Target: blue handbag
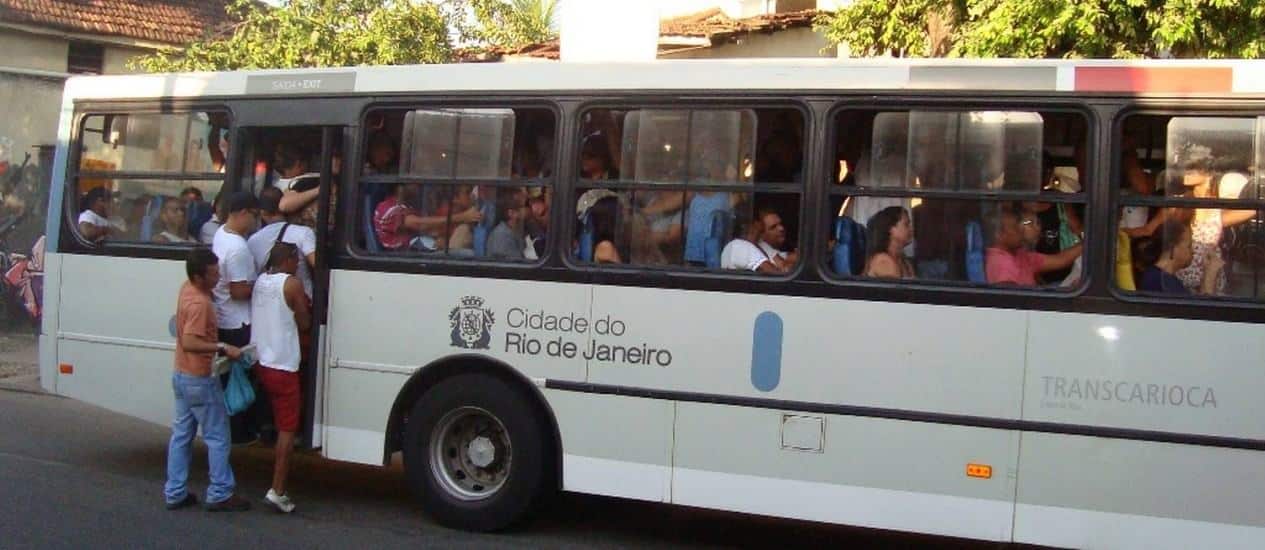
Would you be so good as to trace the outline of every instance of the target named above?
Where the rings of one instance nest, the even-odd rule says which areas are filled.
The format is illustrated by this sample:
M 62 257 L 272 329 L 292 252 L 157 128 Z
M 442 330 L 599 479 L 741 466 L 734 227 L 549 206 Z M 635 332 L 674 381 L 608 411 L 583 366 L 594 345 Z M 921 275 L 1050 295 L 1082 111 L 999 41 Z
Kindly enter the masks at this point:
M 252 363 L 244 353 L 240 358 L 231 362 L 229 377 L 225 390 L 225 402 L 228 414 L 232 416 L 244 411 L 249 408 L 256 398 L 255 391 L 247 373 Z

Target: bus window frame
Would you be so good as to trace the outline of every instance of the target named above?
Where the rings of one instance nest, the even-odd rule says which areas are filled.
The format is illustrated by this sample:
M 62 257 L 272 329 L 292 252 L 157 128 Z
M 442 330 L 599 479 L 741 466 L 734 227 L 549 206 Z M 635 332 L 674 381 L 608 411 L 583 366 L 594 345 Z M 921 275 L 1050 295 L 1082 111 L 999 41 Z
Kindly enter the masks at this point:
M 1162 196 L 1142 197 L 1129 197 L 1122 193 L 1123 169 L 1121 158 L 1125 121 L 1134 116 L 1157 116 L 1223 118 L 1265 118 L 1265 104 L 1241 101 L 1219 102 L 1214 101 L 1188 102 L 1157 100 L 1139 100 L 1126 103 L 1116 111 L 1111 122 L 1109 150 L 1110 158 L 1109 215 L 1107 222 L 1108 235 L 1111 239 L 1107 265 L 1111 271 L 1107 279 L 1107 290 L 1114 299 L 1131 304 L 1194 307 L 1200 308 L 1225 307 L 1248 310 L 1265 310 L 1265 297 L 1256 300 L 1225 296 L 1175 295 L 1138 291 L 1127 291 L 1120 288 L 1115 279 L 1113 270 L 1118 254 L 1115 237 L 1119 230 L 1119 216 L 1114 214 L 1125 206 L 1141 205 L 1151 208 L 1160 208 L 1168 206 L 1183 208 L 1249 209 L 1265 212 L 1265 198 L 1248 201 L 1229 199 L 1202 199 L 1194 198 L 1170 199 Z M 1259 166 L 1255 178 L 1260 181 L 1265 171 Z M 1265 138 L 1265 124 L 1256 131 Z M 1234 208 L 1245 203 L 1256 208 Z
M 534 261 L 514 262 L 489 258 L 457 257 L 447 254 L 411 254 L 373 253 L 358 244 L 362 222 L 359 204 L 362 182 L 375 183 L 417 183 L 434 186 L 479 185 L 499 188 L 506 187 L 534 187 L 527 182 L 538 182 L 538 186 L 551 188 L 551 217 L 560 189 L 560 155 L 563 133 L 564 111 L 557 98 L 553 100 L 537 97 L 510 96 L 484 99 L 456 99 L 449 97 L 413 97 L 384 99 L 368 102 L 357 116 L 355 151 L 344 151 L 354 155 L 354 170 L 346 170 L 348 157 L 344 157 L 344 171 L 342 183 L 347 190 L 340 193 L 340 204 L 348 200 L 343 228 L 338 232 L 346 242 L 342 248 L 351 260 L 369 265 L 426 267 L 432 265 L 449 266 L 509 268 L 517 270 L 542 268 L 548 264 L 554 252 L 554 237 L 552 230 L 546 240 L 544 253 Z M 546 110 L 554 116 L 552 176 L 546 179 L 534 178 L 519 180 L 490 180 L 482 178 L 462 179 L 441 179 L 409 175 L 364 176 L 363 172 L 369 134 L 366 122 L 369 116 L 376 111 L 403 111 L 423 109 L 535 109 Z M 397 151 L 397 157 L 403 156 L 403 151 Z
M 810 219 L 807 204 L 812 195 L 813 150 L 820 146 L 816 142 L 816 114 L 809 101 L 798 95 L 753 95 L 749 97 L 716 97 L 648 95 L 630 95 L 610 98 L 602 97 L 587 98 L 575 106 L 572 132 L 567 147 L 572 166 L 567 167 L 566 197 L 561 197 L 564 210 L 571 213 L 561 233 L 569 243 L 576 233 L 578 222 L 574 212 L 578 196 L 576 192 L 586 182 L 579 177 L 580 148 L 583 138 L 580 121 L 587 112 L 597 109 L 624 110 L 754 110 L 791 109 L 799 113 L 803 121 L 800 182 L 703 185 L 651 183 L 622 180 L 605 180 L 598 186 L 616 190 L 635 190 L 650 187 L 663 190 L 713 190 L 751 194 L 753 199 L 756 193 L 795 193 L 799 195 L 799 261 L 790 272 L 783 274 L 765 274 L 735 270 L 715 270 L 686 265 L 603 264 L 579 261 L 569 246 L 559 254 L 568 270 L 589 275 L 633 275 L 652 278 L 675 277 L 756 281 L 771 283 L 785 283 L 800 278 L 811 261 L 812 250 L 803 243 L 814 243 L 813 233 L 805 222 Z
M 225 161 L 225 171 L 219 174 L 209 173 L 147 171 L 81 171 L 82 147 L 84 124 L 89 117 L 111 115 L 178 115 L 199 112 L 223 113 L 229 117 L 228 134 L 236 137 L 240 119 L 228 101 L 208 101 L 204 99 L 178 100 L 169 99 L 160 101 L 75 101 L 65 176 L 62 183 L 63 189 L 61 232 L 65 238 L 59 239 L 58 253 L 161 259 L 184 259 L 189 249 L 200 243 L 181 244 L 131 241 L 112 241 L 108 239 L 101 243 L 93 243 L 83 238 L 77 227 L 78 205 L 78 181 L 85 176 L 112 180 L 123 179 L 185 181 L 220 181 L 222 194 L 236 190 L 236 171 L 235 161 L 239 156 L 240 140 L 232 139 Z
M 819 206 L 817 231 L 827 236 L 837 215 L 830 207 L 832 197 L 889 197 L 960 200 L 998 203 L 1010 201 L 1031 200 L 1054 203 L 1083 204 L 1085 213 L 1080 282 L 1070 287 L 1046 286 L 1026 287 L 979 284 L 966 281 L 913 279 L 909 280 L 840 276 L 834 273 L 824 246 L 828 239 L 819 239 L 818 250 L 814 250 L 815 266 L 821 281 L 832 286 L 897 289 L 965 294 L 975 293 L 1068 300 L 1085 295 L 1096 281 L 1091 241 L 1095 234 L 1094 188 L 1083 185 L 1081 192 L 1058 195 L 1040 195 L 1040 191 L 918 190 L 869 188 L 859 192 L 849 192 L 858 188 L 839 185 L 831 180 L 834 176 L 834 148 L 840 135 L 836 118 L 845 111 L 890 112 L 935 111 L 939 112 L 996 111 L 1017 111 L 1043 113 L 1069 113 L 1081 116 L 1085 123 L 1085 173 L 1080 178 L 1091 186 L 1101 184 L 1094 181 L 1100 161 L 1098 137 L 1099 118 L 1087 99 L 1016 96 L 1000 96 L 994 99 L 982 99 L 977 96 L 938 95 L 924 96 L 845 98 L 838 100 L 826 111 L 820 193 L 816 198 Z

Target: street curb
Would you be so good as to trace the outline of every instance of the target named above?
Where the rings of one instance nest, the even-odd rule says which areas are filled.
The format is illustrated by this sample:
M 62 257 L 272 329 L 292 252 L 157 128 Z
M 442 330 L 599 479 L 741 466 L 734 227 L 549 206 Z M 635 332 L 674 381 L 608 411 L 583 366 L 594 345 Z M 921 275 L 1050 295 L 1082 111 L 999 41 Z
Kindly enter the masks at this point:
M 40 383 L 38 374 L 33 375 L 26 375 L 0 379 L 0 391 L 4 391 L 42 395 L 51 395 L 43 389 Z

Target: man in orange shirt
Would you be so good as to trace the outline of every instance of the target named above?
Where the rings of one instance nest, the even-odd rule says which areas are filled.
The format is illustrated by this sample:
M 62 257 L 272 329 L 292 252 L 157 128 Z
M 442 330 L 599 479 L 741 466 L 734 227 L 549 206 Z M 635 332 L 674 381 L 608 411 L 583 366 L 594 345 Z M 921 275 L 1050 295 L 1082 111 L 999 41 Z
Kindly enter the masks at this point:
M 167 509 L 173 510 L 197 504 L 197 498 L 186 490 L 193 440 L 200 424 L 208 453 L 210 483 L 206 496 L 206 509 L 210 511 L 242 511 L 250 508 L 249 502 L 234 494 L 235 480 L 229 461 L 229 422 L 223 390 L 218 379 L 212 375 L 212 360 L 217 351 L 234 360 L 241 356 L 241 349 L 217 341 L 217 318 L 211 292 L 220 278 L 217 256 L 205 246 L 192 249 L 186 261 L 187 281 L 181 286 L 175 319 L 176 345 L 172 382 L 175 402 L 175 417 L 168 449 L 167 478 L 164 490 Z

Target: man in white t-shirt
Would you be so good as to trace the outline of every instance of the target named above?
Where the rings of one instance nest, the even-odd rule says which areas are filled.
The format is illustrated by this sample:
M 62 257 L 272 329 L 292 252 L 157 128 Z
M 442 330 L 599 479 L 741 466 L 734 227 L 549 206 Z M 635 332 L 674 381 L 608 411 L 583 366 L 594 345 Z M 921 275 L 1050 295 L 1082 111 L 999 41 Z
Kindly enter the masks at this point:
M 213 236 L 212 250 L 219 260 L 220 279 L 212 290 L 218 321 L 218 340 L 237 347 L 245 347 L 250 343 L 251 297 L 254 282 L 258 274 L 253 257 L 248 247 L 246 238 L 257 225 L 258 215 L 258 205 L 255 197 L 248 192 L 235 192 L 225 200 L 226 221 Z M 231 416 L 231 430 L 234 443 L 241 443 L 253 439 L 257 434 L 246 413 Z M 227 382 L 227 374 L 221 380 Z
M 785 243 L 786 230 L 779 215 L 772 210 L 761 209 L 746 227 L 743 236 L 727 243 L 721 254 L 721 269 L 754 271 L 761 273 L 787 273 L 794 267 L 796 260 L 795 254 L 780 251 L 779 247 Z
M 257 272 L 261 273 L 265 271 L 269 253 L 275 243 L 279 241 L 294 244 L 298 249 L 302 259 L 297 268 L 296 276 L 302 284 L 307 298 L 312 299 L 313 286 L 311 271 L 315 265 L 316 237 L 312 228 L 304 225 L 288 223 L 284 214 L 280 212 L 281 191 L 273 186 L 260 191 L 260 208 L 263 227 L 249 238 L 247 244 L 254 260 Z
M 109 219 L 110 192 L 103 187 L 97 187 L 88 191 L 81 200 L 80 206 L 82 211 L 77 220 L 80 233 L 84 238 L 92 242 L 100 242 L 110 235 L 112 230 Z

